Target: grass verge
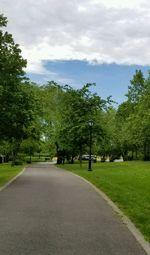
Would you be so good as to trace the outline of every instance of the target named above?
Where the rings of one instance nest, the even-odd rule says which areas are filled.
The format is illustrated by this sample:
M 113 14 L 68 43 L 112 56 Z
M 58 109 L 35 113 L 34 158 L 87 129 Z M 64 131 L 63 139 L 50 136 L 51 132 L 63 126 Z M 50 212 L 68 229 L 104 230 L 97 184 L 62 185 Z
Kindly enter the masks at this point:
M 96 163 L 92 165 L 93 171 L 89 172 L 88 169 L 87 163 L 83 163 L 81 168 L 79 164 L 69 165 L 71 164 L 66 164 L 60 167 L 73 172 L 83 177 L 92 183 L 97 187 L 107 194 L 111 199 L 131 220 L 141 232 L 144 236 L 146 240 L 150 242 L 150 162 L 144 162 L 136 161 L 138 162 L 104 163 Z
M 25 166 L 26 165 L 11 166 L 11 164 L 0 164 L 0 187 L 2 187 L 4 185 L 20 172 L 22 171 Z

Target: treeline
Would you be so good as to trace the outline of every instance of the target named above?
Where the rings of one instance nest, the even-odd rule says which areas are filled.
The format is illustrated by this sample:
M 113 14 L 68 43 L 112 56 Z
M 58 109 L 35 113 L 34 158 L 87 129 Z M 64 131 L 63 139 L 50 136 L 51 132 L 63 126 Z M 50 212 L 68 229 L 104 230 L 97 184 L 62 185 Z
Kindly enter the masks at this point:
M 116 109 L 112 106 L 113 102 L 110 97 L 105 100 L 95 93 L 91 93 L 90 88 L 95 84 L 86 84 L 80 89 L 75 89 L 68 85 L 62 86 L 53 81 L 48 82 L 42 86 L 31 82 L 26 76 L 24 69 L 27 63 L 22 57 L 19 45 L 14 42 L 12 35 L 6 32 L 7 19 L 2 15 L 0 15 L 0 110 L 0 154 L 5 155 L 5 161 L 12 160 L 15 164 L 18 160 L 22 160 L 29 154 L 29 162 L 32 155 L 47 155 L 50 157 L 57 156 L 61 160 L 65 158 L 72 163 L 74 158 L 89 153 L 90 135 L 92 131 L 92 154 L 100 155 L 104 161 L 107 156 L 123 156 L 124 160 L 135 159 L 139 159 L 150 160 L 150 76 L 145 78 L 140 70 L 136 71 L 134 76 L 128 89 L 127 100 Z
M 143 73 L 138 69 L 130 82 L 131 85 L 128 87 L 127 100 L 120 105 L 116 113 L 115 121 L 115 125 L 117 132 L 118 139 L 116 140 L 118 144 L 118 148 L 122 153 L 125 159 L 139 159 L 150 160 L 150 73 L 148 73 L 148 77 L 144 79 Z M 117 143 L 116 146 L 117 149 Z

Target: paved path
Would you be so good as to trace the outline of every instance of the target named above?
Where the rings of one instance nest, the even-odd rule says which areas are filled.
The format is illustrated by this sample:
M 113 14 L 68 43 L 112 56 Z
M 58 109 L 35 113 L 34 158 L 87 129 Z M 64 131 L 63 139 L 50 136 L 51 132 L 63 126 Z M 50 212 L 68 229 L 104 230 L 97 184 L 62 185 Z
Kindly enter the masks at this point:
M 0 192 L 0 255 L 145 255 L 144 251 L 120 219 L 100 196 L 95 191 L 90 185 L 79 178 L 66 171 L 58 169 L 54 166 L 46 164 L 41 165 L 34 165 L 27 169 L 20 177 L 4 190 Z

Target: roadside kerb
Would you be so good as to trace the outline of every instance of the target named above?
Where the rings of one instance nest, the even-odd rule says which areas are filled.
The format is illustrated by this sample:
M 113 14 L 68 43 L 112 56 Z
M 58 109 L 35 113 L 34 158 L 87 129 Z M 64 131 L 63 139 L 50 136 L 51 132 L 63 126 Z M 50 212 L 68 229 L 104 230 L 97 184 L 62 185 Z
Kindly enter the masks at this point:
M 146 241 L 141 233 L 131 221 L 117 206 L 107 195 L 93 184 L 87 180 L 85 178 L 74 173 L 69 171 L 72 174 L 78 177 L 90 185 L 105 201 L 112 207 L 113 211 L 117 213 L 121 218 L 123 222 L 128 228 L 135 238 L 140 244 L 147 254 L 148 255 L 150 255 L 150 246 L 149 242 Z
M 1 187 L 0 186 L 0 191 L 4 190 L 6 188 L 20 176 L 23 174 L 26 169 L 26 167 L 24 167 L 22 171 L 20 173 L 15 176 L 9 181 Z

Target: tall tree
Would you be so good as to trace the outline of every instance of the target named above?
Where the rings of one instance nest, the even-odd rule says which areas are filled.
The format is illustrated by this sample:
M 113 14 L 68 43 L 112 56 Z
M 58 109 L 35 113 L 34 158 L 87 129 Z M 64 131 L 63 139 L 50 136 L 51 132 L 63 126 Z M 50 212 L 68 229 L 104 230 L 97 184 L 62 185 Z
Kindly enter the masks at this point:
M 58 144 L 62 151 L 64 150 L 66 154 L 72 158 L 77 155 L 81 154 L 86 151 L 89 144 L 89 122 L 92 122 L 93 136 L 93 145 L 95 142 L 96 138 L 101 132 L 101 126 L 99 120 L 98 122 L 100 113 L 106 104 L 106 101 L 101 99 L 99 96 L 90 92 L 90 88 L 91 84 L 87 84 L 80 89 L 76 90 L 69 86 L 66 86 L 62 89 L 65 91 L 64 95 L 62 111 L 62 120 L 61 127 L 59 133 L 59 137 Z
M 135 76 L 134 74 L 132 81 L 131 79 L 130 84 L 132 85 L 128 86 L 128 90 L 127 97 L 129 102 L 133 104 L 139 103 L 138 102 L 140 98 L 143 94 L 144 93 L 146 88 L 145 83 L 145 79 L 143 74 L 141 70 L 136 70 Z
M 41 101 L 40 105 L 42 109 L 41 114 L 41 128 L 43 135 L 43 142 L 45 145 L 45 150 L 47 147 L 49 155 L 53 157 L 56 153 L 56 147 L 55 143 L 58 139 L 57 140 L 58 135 L 58 131 L 60 128 L 62 115 L 61 117 L 62 106 L 63 96 L 64 93 L 60 85 L 53 81 L 49 81 L 47 84 L 40 87 L 40 93 L 39 91 L 40 97 L 40 101 Z
M 23 59 L 21 55 L 21 51 L 18 44 L 15 43 L 11 34 L 4 30 L 7 24 L 7 18 L 1 14 L 0 17 L 0 124 L 0 139 L 6 140 L 14 144 L 14 152 L 17 152 L 21 141 L 23 139 L 27 136 L 27 131 L 28 127 L 34 119 L 34 107 L 35 103 L 30 83 L 26 80 L 24 69 L 26 66 L 27 61 Z
M 119 139 L 122 150 L 123 155 L 133 158 L 141 157 L 142 154 L 145 159 L 150 159 L 150 135 L 149 126 L 150 120 L 149 115 L 149 111 L 150 93 L 149 95 L 150 87 L 150 77 L 145 78 L 141 70 L 137 70 L 131 81 L 131 84 L 128 89 L 127 101 L 121 104 L 118 109 L 116 117 L 116 121 L 119 135 L 120 134 Z

